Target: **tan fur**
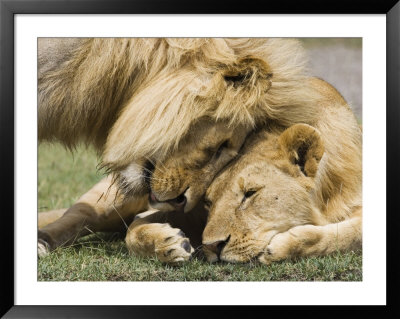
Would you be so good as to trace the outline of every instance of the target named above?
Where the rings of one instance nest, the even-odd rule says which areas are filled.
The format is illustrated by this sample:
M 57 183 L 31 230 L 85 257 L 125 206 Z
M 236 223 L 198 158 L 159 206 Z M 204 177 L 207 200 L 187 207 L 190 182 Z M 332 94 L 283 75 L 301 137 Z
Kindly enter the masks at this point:
M 40 212 L 38 218 L 38 227 L 39 229 L 44 227 L 52 223 L 53 223 L 61 217 L 65 213 L 67 209 L 63 208 L 64 209 L 59 209 L 51 211 L 45 212 Z
M 248 133 L 251 128 L 239 125 L 232 129 L 226 121 L 200 121 L 193 126 L 193 130 L 183 139 L 178 150 L 175 151 L 173 156 L 166 159 L 161 165 L 157 165 L 151 177 L 150 186 L 151 192 L 158 202 L 150 201 L 152 207 L 165 211 L 170 211 L 176 209 L 167 201 L 175 198 L 179 195 L 185 195 L 187 202 L 184 208 L 184 213 L 192 210 L 202 196 L 216 174 L 230 161 L 236 157 Z M 192 145 L 196 145 L 195 149 Z
M 361 194 L 362 170 L 361 159 L 361 131 L 350 108 L 335 88 L 324 81 L 316 78 L 309 78 L 307 84 L 320 95 L 314 102 L 313 110 L 315 110 L 317 119 L 307 123 L 317 128 L 326 146 L 324 164 L 316 177 L 316 183 L 320 186 L 317 193 L 320 209 L 325 210 L 331 206 L 334 211 L 336 206 L 341 207 L 342 212 L 338 219 L 345 218 L 359 199 L 353 194 Z M 204 150 L 211 149 L 215 152 L 216 146 L 226 139 L 229 143 L 223 154 L 232 154 L 223 158 L 225 164 L 234 157 L 242 144 L 244 135 L 249 132 L 249 127 L 242 127 L 236 130 L 219 124 L 204 123 L 200 122 L 181 144 L 179 149 L 156 168 L 150 184 L 152 192 L 161 200 L 174 199 L 189 187 L 190 197 L 194 199 L 189 208 L 194 206 L 203 194 L 210 181 L 220 169 L 215 167 L 213 162 L 209 162 L 209 156 Z M 270 120 L 264 127 L 277 130 L 283 130 L 286 126 L 281 126 L 279 122 Z M 316 173 L 315 161 L 307 161 L 307 169 L 311 170 L 312 162 L 314 166 L 312 174 Z M 196 166 L 199 157 L 206 159 L 202 162 L 212 165 L 204 165 Z M 166 211 L 167 205 L 160 205 L 155 207 Z M 197 149 L 191 147 L 197 140 Z
M 273 261 L 299 256 L 323 255 L 338 251 L 361 248 L 361 185 L 356 185 L 361 179 L 361 161 L 357 174 L 353 175 L 351 181 L 345 176 L 341 177 L 340 183 L 348 182 L 352 185 L 343 184 L 341 190 L 331 187 L 327 166 L 338 161 L 327 151 L 329 147 L 319 131 L 308 125 L 298 124 L 285 130 L 282 134 L 277 130 L 263 131 L 254 136 L 244 149 L 244 155 L 217 177 L 208 190 L 206 196 L 210 206 L 208 222 L 203 234 L 204 251 L 209 261 L 214 261 L 220 259 L 231 262 L 245 262 L 256 258 L 267 264 Z M 321 202 L 321 193 L 335 200 L 334 204 Z M 359 188 L 357 192 L 351 193 L 350 190 Z M 349 174 L 354 166 L 349 165 Z M 339 151 L 335 156 L 342 157 Z

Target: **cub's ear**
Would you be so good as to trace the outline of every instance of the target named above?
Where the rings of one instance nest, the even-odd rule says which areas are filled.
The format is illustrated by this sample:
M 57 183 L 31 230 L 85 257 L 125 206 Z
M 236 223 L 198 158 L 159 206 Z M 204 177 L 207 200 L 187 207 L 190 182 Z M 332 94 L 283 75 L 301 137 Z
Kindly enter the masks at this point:
M 285 130 L 279 137 L 278 141 L 282 149 L 289 158 L 292 163 L 299 166 L 302 171 L 306 176 L 313 177 L 316 175 L 319 163 L 324 153 L 324 144 L 320 136 L 320 133 L 312 126 L 305 124 L 296 124 Z

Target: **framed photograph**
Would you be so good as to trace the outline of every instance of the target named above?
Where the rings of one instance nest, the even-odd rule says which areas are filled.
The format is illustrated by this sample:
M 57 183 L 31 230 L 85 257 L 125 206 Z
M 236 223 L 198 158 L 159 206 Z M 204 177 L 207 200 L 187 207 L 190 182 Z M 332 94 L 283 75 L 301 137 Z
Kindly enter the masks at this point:
M 5 205 L 3 216 L 3 268 L 1 313 L 5 318 L 122 317 L 149 317 L 189 315 L 195 317 L 209 315 L 210 306 L 231 306 L 211 308 L 214 314 L 249 311 L 246 306 L 290 306 L 294 307 L 268 307 L 268 313 L 304 314 L 310 310 L 302 306 L 334 306 L 331 311 L 341 315 L 353 316 L 362 312 L 373 311 L 384 317 L 399 313 L 395 300 L 394 253 L 398 239 L 393 229 L 396 224 L 394 179 L 399 176 L 394 165 L 399 161 L 398 145 L 399 125 L 399 28 L 400 5 L 393 0 L 384 3 L 353 1 L 345 7 L 338 8 L 332 0 L 320 4 L 289 1 L 271 6 L 248 5 L 246 9 L 207 3 L 189 5 L 174 1 L 167 3 L 152 1 L 142 2 L 110 1 L 1 1 L 1 80 L 0 123 L 4 185 L 2 195 Z M 112 258 L 91 253 L 98 248 L 96 240 L 104 241 L 104 237 L 92 233 L 93 239 L 79 244 L 82 249 L 69 255 L 55 253 L 51 259 L 38 261 L 37 212 L 69 206 L 88 189 L 102 178 L 95 170 L 98 163 L 94 151 L 82 152 L 79 146 L 75 150 L 75 164 L 68 162 L 68 150 L 37 145 L 41 133 L 39 126 L 52 127 L 38 122 L 38 90 L 44 90 L 38 80 L 40 72 L 38 49 L 44 39 L 71 39 L 65 43 L 74 47 L 74 40 L 83 38 L 126 39 L 190 38 L 192 42 L 200 38 L 276 38 L 294 38 L 306 49 L 312 74 L 331 83 L 350 104 L 362 131 L 362 253 L 347 256 L 340 261 L 338 255 L 331 269 L 329 260 L 315 260 L 306 265 L 316 271 L 308 277 L 296 274 L 299 270 L 291 264 L 280 263 L 277 268 L 270 267 L 267 279 L 259 266 L 243 268 L 217 264 L 216 268 L 206 268 L 165 266 L 155 259 L 149 262 L 138 259 L 128 263 L 119 262 L 127 253 L 123 239 L 109 242 L 104 251 L 120 251 Z M 257 76 L 267 83 L 273 74 L 266 65 L 250 54 L 245 62 L 252 66 L 252 73 L 218 67 L 219 77 L 213 79 L 214 86 L 220 80 L 235 89 L 238 82 L 252 81 Z M 114 146 L 128 130 L 116 130 L 114 141 L 108 140 L 109 157 L 102 156 L 107 169 L 112 168 L 113 158 L 119 154 L 118 162 L 132 150 L 122 152 Z M 151 188 L 149 199 L 159 204 L 167 202 L 178 210 L 182 202 L 191 200 L 185 189 L 181 199 L 161 200 Z M 191 92 L 204 90 L 208 72 L 189 80 Z M 307 163 L 298 158 L 296 164 L 307 178 L 314 173 Z M 93 174 L 74 179 L 73 172 L 83 173 L 88 163 L 93 166 Z M 250 197 L 259 190 L 243 186 L 244 198 Z M 142 165 L 154 173 L 154 164 L 150 159 Z M 218 245 L 205 244 L 203 232 L 203 244 L 214 253 Z M 215 153 L 219 153 L 221 147 L 234 141 L 218 143 Z M 104 43 L 97 52 L 93 51 L 97 57 L 104 53 Z M 178 71 L 180 81 L 189 76 L 183 71 Z M 110 80 L 114 72 L 112 68 L 104 72 Z M 59 122 L 52 130 L 60 132 L 63 123 Z M 49 41 L 47 52 L 57 55 Z M 192 249 L 183 242 L 179 245 L 186 251 Z M 61 166 L 64 176 L 53 173 Z M 69 190 L 72 183 L 81 186 L 75 190 Z M 274 56 L 276 64 L 285 56 Z M 131 176 L 124 171 L 121 175 L 126 180 Z M 76 122 L 86 123 L 83 114 Z M 109 94 L 118 99 L 118 93 L 114 91 Z M 152 99 L 157 100 L 159 93 L 153 93 Z M 87 73 L 86 81 L 95 81 Z M 318 311 L 327 311 L 325 307 L 316 307 Z M 169 249 L 164 256 L 176 253 Z M 355 308 L 343 307 L 349 305 L 364 306 Z M 208 223 L 212 224 L 214 217 L 209 216 Z M 50 195 L 60 193 L 56 200 Z M 118 205 L 117 214 L 122 219 Z M 103 54 L 109 60 L 111 55 Z

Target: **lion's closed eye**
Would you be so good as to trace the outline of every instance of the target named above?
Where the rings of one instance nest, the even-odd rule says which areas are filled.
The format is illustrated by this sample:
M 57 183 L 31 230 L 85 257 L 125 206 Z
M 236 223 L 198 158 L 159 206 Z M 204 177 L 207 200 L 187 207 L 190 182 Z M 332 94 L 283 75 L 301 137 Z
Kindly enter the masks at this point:
M 250 191 L 246 191 L 246 193 L 244 195 L 245 198 L 249 198 L 250 197 L 256 193 L 256 190 L 248 190 Z
M 242 204 L 243 203 L 249 198 L 253 196 L 257 191 L 258 190 L 248 190 L 246 191 L 245 192 L 242 200 Z
M 219 147 L 216 152 L 215 154 L 215 158 L 218 159 L 220 156 L 223 150 L 224 149 L 228 147 L 228 140 L 225 140 Z
M 209 210 L 212 204 L 212 203 L 209 199 L 205 198 L 204 201 L 204 208 L 208 210 Z

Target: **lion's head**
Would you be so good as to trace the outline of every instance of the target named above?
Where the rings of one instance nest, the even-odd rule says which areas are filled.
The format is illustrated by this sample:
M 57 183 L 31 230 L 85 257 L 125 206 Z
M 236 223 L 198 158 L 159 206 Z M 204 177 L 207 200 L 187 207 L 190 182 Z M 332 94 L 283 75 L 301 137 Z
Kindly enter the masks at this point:
M 300 47 L 296 41 L 277 39 L 213 39 L 192 41 L 188 48 L 186 40 L 167 39 L 169 53 L 180 56 L 175 67 L 164 70 L 158 74 L 127 102 L 121 114 L 111 130 L 106 143 L 103 159 L 104 165 L 118 174 L 121 188 L 129 193 L 139 193 L 150 192 L 150 201 L 155 208 L 166 210 L 175 209 L 187 211 L 194 206 L 218 171 L 233 158 L 241 146 L 245 136 L 257 126 L 263 124 L 269 120 L 274 120 L 284 125 L 299 121 L 312 121 L 316 115 L 310 102 L 314 96 L 302 71 L 304 61 Z M 290 60 L 288 54 L 293 54 L 294 59 Z
M 203 234 L 203 249 L 209 261 L 215 261 L 219 259 L 230 262 L 246 262 L 261 256 L 274 235 L 285 231 L 297 225 L 314 224 L 320 221 L 313 197 L 313 191 L 315 187 L 315 180 L 324 151 L 324 145 L 317 130 L 309 125 L 297 124 L 285 130 L 281 135 L 279 131 L 271 132 L 263 131 L 252 137 L 243 150 L 244 154 L 233 163 L 216 178 L 206 192 L 206 202 L 209 207 L 209 215 L 207 225 Z
M 163 161 L 148 161 L 143 167 L 135 163 L 129 165 L 119 173 L 119 181 L 121 189 L 128 194 L 133 191 L 137 194 L 137 190 L 132 188 L 137 186 L 144 178 L 145 185 L 144 189 L 149 193 L 149 200 L 152 207 L 164 211 L 174 210 L 188 212 L 194 207 L 218 172 L 234 158 L 243 144 L 247 134 L 251 131 L 252 127 L 241 125 L 232 127 L 225 121 L 215 121 L 208 119 L 197 121 L 188 134 L 181 141 L 177 150 L 170 156 Z
M 239 125 L 235 127 L 231 127 L 224 121 L 199 121 L 182 141 L 177 151 L 170 157 L 163 162 L 156 165 L 149 181 L 150 197 L 150 204 L 154 207 L 165 211 L 173 210 L 189 212 L 203 195 L 213 179 L 221 169 L 227 165 L 232 159 L 236 157 L 251 127 L 247 127 L 243 125 Z

